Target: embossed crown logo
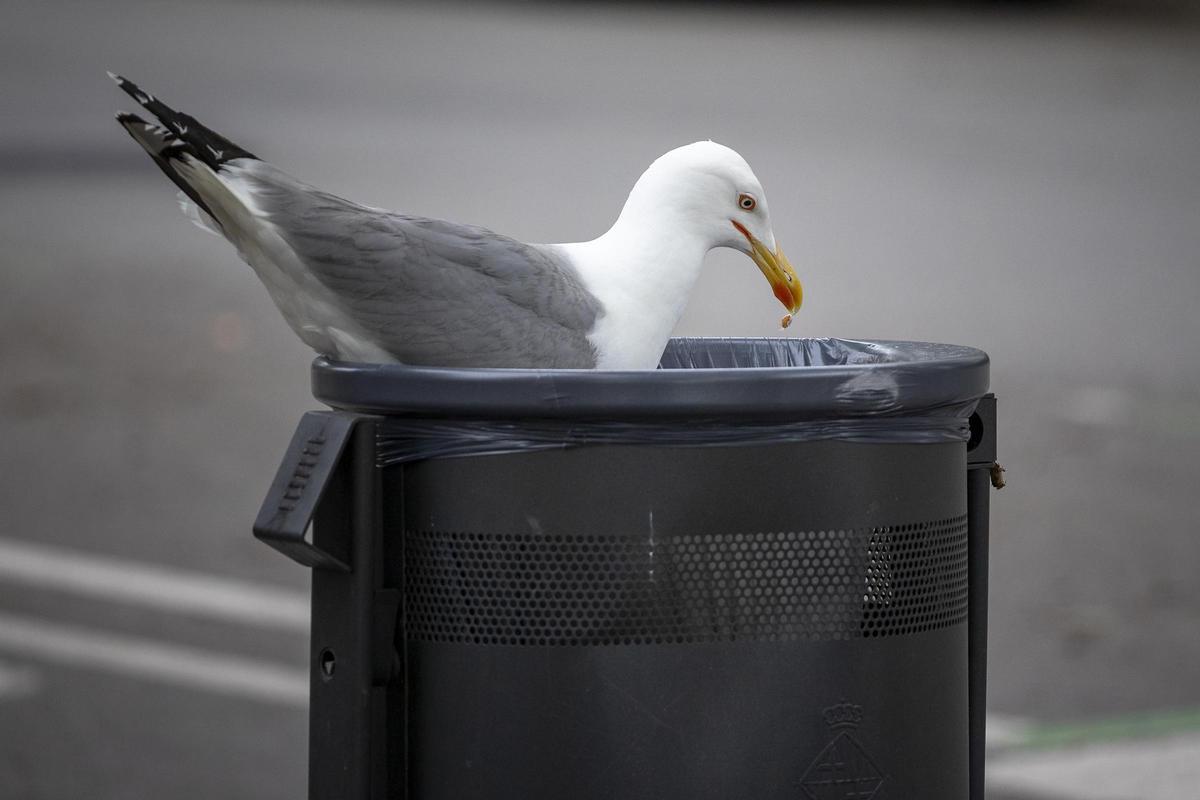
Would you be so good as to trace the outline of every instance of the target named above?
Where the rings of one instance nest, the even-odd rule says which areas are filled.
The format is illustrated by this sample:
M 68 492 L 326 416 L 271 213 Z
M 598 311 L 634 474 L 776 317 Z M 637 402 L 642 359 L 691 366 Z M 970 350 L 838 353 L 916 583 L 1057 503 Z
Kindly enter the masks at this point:
M 832 729 L 853 729 L 858 727 L 863 718 L 863 710 L 861 706 L 844 701 L 838 704 L 825 708 L 822 713 L 825 722 Z
M 872 800 L 888 776 L 870 759 L 863 746 L 850 731 L 859 727 L 864 718 L 863 708 L 843 698 L 840 703 L 825 708 L 821 713 L 822 719 L 831 728 L 833 738 L 815 758 L 800 779 L 800 787 L 807 800 Z

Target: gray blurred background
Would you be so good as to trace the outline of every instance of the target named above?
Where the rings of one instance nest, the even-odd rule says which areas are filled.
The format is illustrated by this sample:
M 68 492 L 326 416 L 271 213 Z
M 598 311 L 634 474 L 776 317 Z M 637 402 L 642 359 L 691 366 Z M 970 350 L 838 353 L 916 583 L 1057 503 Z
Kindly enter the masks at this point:
M 300 413 L 316 406 L 308 391 L 309 352 L 289 331 L 255 278 L 228 245 L 190 225 L 177 211 L 172 187 L 111 118 L 130 103 L 103 74 L 112 68 L 304 180 L 361 202 L 485 225 L 527 241 L 575 241 L 602 233 L 645 165 L 669 148 L 707 137 L 740 150 L 766 186 L 777 233 L 806 285 L 806 305 L 786 335 L 925 339 L 975 345 L 991 353 L 1009 487 L 993 496 L 991 692 L 995 797 L 1194 797 L 1162 782 L 1164 772 L 1200 778 L 1200 547 L 1196 500 L 1200 415 L 1200 27 L 1188 4 L 868 6 L 804 5 L 397 5 L 382 3 L 5 2 L 0 30 L 0 798 L 296 798 L 305 790 L 306 571 L 251 539 L 249 527 Z M 715 251 L 678 332 L 691 335 L 777 335 L 781 309 L 748 259 Z

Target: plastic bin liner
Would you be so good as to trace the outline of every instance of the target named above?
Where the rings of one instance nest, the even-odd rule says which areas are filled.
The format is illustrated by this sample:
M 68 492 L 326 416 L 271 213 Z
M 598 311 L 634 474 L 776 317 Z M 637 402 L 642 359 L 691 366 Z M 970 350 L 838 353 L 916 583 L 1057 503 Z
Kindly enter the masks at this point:
M 317 358 L 313 371 L 314 396 L 333 407 L 385 416 L 378 428 L 378 453 L 381 466 L 427 458 L 512 453 L 589 445 L 726 446 L 830 440 L 873 443 L 928 443 L 968 441 L 970 416 L 988 387 L 988 356 L 980 350 L 962 346 L 916 342 L 813 338 L 807 339 L 679 338 L 670 340 L 656 371 L 447 369 L 398 365 L 345 364 Z

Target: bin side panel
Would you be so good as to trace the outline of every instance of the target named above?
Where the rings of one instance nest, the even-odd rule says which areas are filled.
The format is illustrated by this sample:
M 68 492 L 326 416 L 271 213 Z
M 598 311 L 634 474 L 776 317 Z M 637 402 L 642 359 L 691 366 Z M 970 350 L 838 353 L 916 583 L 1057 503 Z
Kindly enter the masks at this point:
M 487 798 L 774 798 L 914 797 L 961 800 L 967 794 L 967 744 L 965 446 L 813 442 L 793 445 L 711 448 L 592 447 L 558 452 L 438 460 L 414 464 L 385 478 L 389 502 L 403 502 L 403 528 L 384 531 L 405 541 L 404 644 L 408 683 L 407 719 L 410 796 L 425 800 Z
M 427 800 L 492 800 L 499 798 L 613 800 L 670 800 L 904 798 L 963 800 L 967 791 L 966 682 L 964 670 L 947 670 L 945 664 L 962 660 L 966 650 L 964 626 L 905 637 L 835 642 L 754 643 L 527 650 L 424 643 L 414 649 L 410 675 L 416 687 L 409 731 L 415 749 L 410 760 L 412 795 Z

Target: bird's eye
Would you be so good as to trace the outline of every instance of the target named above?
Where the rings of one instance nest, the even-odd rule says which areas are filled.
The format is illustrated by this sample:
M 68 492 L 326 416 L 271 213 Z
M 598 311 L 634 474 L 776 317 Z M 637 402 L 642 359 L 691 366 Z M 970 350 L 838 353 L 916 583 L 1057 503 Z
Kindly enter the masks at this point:
M 757 204 L 756 199 L 750 194 L 743 193 L 739 195 L 738 202 L 741 209 L 748 211 L 754 210 Z

